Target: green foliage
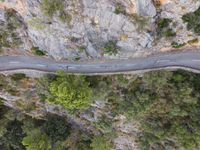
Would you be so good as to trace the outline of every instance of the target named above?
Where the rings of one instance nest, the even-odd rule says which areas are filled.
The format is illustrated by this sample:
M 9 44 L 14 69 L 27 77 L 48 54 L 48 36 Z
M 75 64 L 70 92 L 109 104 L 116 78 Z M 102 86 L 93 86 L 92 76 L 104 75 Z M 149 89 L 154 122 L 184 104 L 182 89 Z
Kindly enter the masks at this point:
M 11 80 L 18 81 L 19 81 L 26 78 L 26 75 L 23 73 L 18 73 L 11 75 Z
M 98 137 L 94 137 L 91 144 L 92 150 L 112 150 L 113 148 L 113 147 L 110 140 L 103 136 L 96 136 Z
M 0 140 L 4 146 L 5 147 L 8 149 L 23 150 L 25 150 L 25 147 L 21 144 L 22 140 L 25 135 L 25 134 L 22 129 L 21 126 L 22 128 L 22 123 L 16 120 L 12 121 L 7 124 L 6 130 L 6 133 L 2 136 Z
M 141 16 L 135 13 L 135 14 L 128 15 L 130 19 L 133 23 L 137 25 L 137 29 L 140 31 L 143 31 L 145 28 L 147 30 L 149 26 L 150 22 L 149 18 L 147 17 Z
M 157 32 L 157 36 L 160 37 L 172 37 L 176 35 L 176 34 L 170 26 L 170 24 L 172 21 L 171 19 L 167 18 L 162 18 L 162 19 L 160 18 L 158 19 L 157 20 L 157 30 L 156 28 Z
M 200 136 L 200 121 L 198 116 L 200 115 L 200 97 L 199 93 L 200 87 L 200 76 L 197 74 L 190 73 L 183 71 L 170 72 L 164 71 L 160 71 L 156 72 L 145 73 L 142 77 L 134 76 L 136 77 L 129 77 L 128 83 L 126 79 L 124 85 L 120 82 L 124 80 L 122 77 L 110 76 L 102 78 L 92 77 L 88 78 L 93 88 L 99 92 L 99 95 L 104 95 L 104 99 L 106 99 L 106 108 L 115 116 L 122 114 L 127 116 L 129 120 L 134 119 L 140 122 L 141 126 L 140 128 L 141 132 L 139 137 L 139 141 L 141 144 L 141 149 L 147 150 L 151 149 L 154 150 L 181 149 L 194 150 L 199 149 L 200 144 L 199 140 Z M 109 121 L 107 117 L 102 117 L 99 122 L 95 126 L 105 133 L 111 128 L 112 130 L 112 121 Z
M 11 31 L 18 29 L 17 28 L 21 27 L 21 23 L 19 19 L 19 15 L 18 17 L 17 14 L 12 10 L 7 10 L 5 14 L 5 17 L 7 22 L 7 26 L 10 32 Z
M 199 141 L 200 136 L 199 119 L 197 119 L 200 114 L 199 107 L 199 100 L 200 98 L 197 93 L 195 89 L 196 85 L 196 75 L 193 76 L 189 74 L 185 74 L 184 72 L 178 72 L 180 71 L 174 73 L 172 77 L 168 79 L 164 86 L 160 90 L 161 93 L 156 93 L 158 96 L 157 100 L 153 103 L 146 113 L 142 116 L 140 116 L 142 127 L 141 126 L 142 131 L 142 135 L 140 138 L 141 145 L 144 150 L 152 149 L 156 149 L 165 150 L 170 146 L 170 149 L 175 148 L 182 148 L 190 150 L 197 150 L 200 144 Z M 199 88 L 199 82 L 197 86 Z
M 5 24 L 1 25 L 0 30 L 0 51 L 3 52 L 3 48 L 10 48 L 10 47 L 14 48 L 19 47 L 19 46 L 21 43 L 21 39 L 19 38 L 17 32 L 16 34 L 16 29 L 22 26 L 21 25 L 19 18 L 15 13 L 16 12 L 10 11 L 12 10 L 7 10 L 5 14 L 6 22 Z
M 188 41 L 187 43 L 190 44 L 198 43 L 199 42 L 198 38 L 194 38 L 194 39 Z
M 43 133 L 38 129 L 33 129 L 35 130 L 32 130 L 25 138 L 24 137 L 22 142 L 23 144 L 26 148 L 26 150 L 51 150 L 51 142 L 47 135 Z
M 43 51 L 38 48 L 40 47 L 34 47 L 30 50 L 32 51 L 34 55 L 41 56 L 47 55 L 45 54 L 47 53 Z
M 102 133 L 111 133 L 113 129 L 112 124 L 112 120 L 110 119 L 105 115 L 101 116 L 95 124 L 95 127 L 99 129 Z
M 126 10 L 125 9 L 122 5 L 118 3 L 115 8 L 115 14 L 124 14 L 125 15 L 126 14 Z
M 195 34 L 200 35 L 200 6 L 196 11 L 188 13 L 182 16 L 182 18 L 183 22 L 187 23 L 187 29 L 193 31 Z
M 51 83 L 49 88 L 50 94 L 47 98 L 47 101 L 51 103 L 64 106 L 68 110 L 73 112 L 73 111 L 81 109 L 85 109 L 89 107 L 92 99 L 92 91 L 90 87 L 89 88 L 89 83 L 86 81 L 84 76 L 82 76 L 68 75 L 62 72 L 60 72 L 55 80 Z
M 52 140 L 53 141 L 62 141 L 66 139 L 70 134 L 70 130 L 71 130 L 69 125 L 64 118 L 56 116 L 49 116 L 46 122 L 44 123 L 42 131 L 43 130 Z
M 171 45 L 173 48 L 181 48 L 185 46 L 186 44 L 187 43 L 182 43 L 172 42 Z
M 60 20 L 67 23 L 67 24 L 71 24 L 70 23 L 72 19 L 72 18 L 71 14 L 65 11 L 65 2 L 62 0 L 42 0 L 41 8 L 45 15 L 46 15 L 51 18 L 57 13 L 59 14 L 59 16 Z
M 118 43 L 115 41 L 110 41 L 106 43 L 103 49 L 105 54 L 114 55 L 112 54 L 116 55 L 118 53 L 119 49 L 116 44 Z
M 44 30 L 46 28 L 46 24 L 44 22 L 41 18 L 37 18 L 36 17 L 32 18 L 32 19 L 28 21 L 28 25 L 35 29 L 36 30 Z

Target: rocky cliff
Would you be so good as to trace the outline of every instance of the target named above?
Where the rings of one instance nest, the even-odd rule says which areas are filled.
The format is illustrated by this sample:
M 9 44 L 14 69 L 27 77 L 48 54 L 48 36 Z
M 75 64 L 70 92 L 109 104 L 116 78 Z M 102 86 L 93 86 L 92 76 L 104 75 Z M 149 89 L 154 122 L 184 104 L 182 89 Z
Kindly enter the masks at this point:
M 78 60 L 82 59 L 109 58 L 126 58 L 154 53 L 159 51 L 164 48 L 170 50 L 172 41 L 183 43 L 198 37 L 190 31 L 187 31 L 186 26 L 181 19 L 184 14 L 195 10 L 199 7 L 200 3 L 199 1 L 189 0 L 121 0 L 69 0 L 71 1 L 55 0 L 51 1 L 47 0 L 4 0 L 0 4 L 0 19 L 5 25 L 6 19 L 5 11 L 12 10 L 18 17 L 22 26 L 16 30 L 23 44 L 18 48 L 18 52 L 12 52 L 10 53 L 30 54 L 30 50 L 32 47 L 36 47 L 42 51 L 45 51 L 46 55 L 50 56 L 56 59 Z M 158 19 L 166 18 L 170 19 L 170 27 L 174 33 L 168 33 L 174 36 L 166 37 L 158 37 Z

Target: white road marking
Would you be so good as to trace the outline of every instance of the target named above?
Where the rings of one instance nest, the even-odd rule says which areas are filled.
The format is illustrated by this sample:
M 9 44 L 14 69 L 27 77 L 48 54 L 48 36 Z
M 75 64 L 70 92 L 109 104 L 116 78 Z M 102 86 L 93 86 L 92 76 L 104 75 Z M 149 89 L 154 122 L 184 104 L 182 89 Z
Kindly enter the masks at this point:
M 200 62 L 200 60 L 191 60 L 195 62 Z
M 11 64 L 19 64 L 21 62 L 8 62 Z
M 43 67 L 47 67 L 45 66 L 47 65 L 37 64 L 37 66 Z
M 171 60 L 157 60 L 157 62 L 169 62 Z

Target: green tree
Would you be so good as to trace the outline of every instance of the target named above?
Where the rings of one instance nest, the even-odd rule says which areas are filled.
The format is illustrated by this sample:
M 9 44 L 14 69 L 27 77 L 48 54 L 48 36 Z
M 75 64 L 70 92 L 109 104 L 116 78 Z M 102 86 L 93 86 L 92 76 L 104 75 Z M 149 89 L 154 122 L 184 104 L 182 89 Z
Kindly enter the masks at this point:
M 35 129 L 31 131 L 31 133 L 30 131 L 26 137 L 24 137 L 22 142 L 23 144 L 26 148 L 26 150 L 51 150 L 51 141 L 47 135 L 43 133 L 38 129 Z
M 86 78 L 82 76 L 68 75 L 67 75 L 63 73 L 59 73 L 57 78 L 50 84 L 49 90 L 51 94 L 47 97 L 47 101 L 51 103 L 61 105 L 68 109 L 69 111 L 73 111 L 75 110 L 88 108 L 91 102 L 92 95 L 92 91 L 90 87 L 89 88 L 89 83 L 84 79 Z
M 59 141 L 63 141 L 64 140 L 70 135 L 70 131 L 71 129 L 69 125 L 65 119 L 65 118 L 57 116 L 49 116 L 47 120 L 44 124 L 42 128 L 43 131 L 50 137 L 53 142 Z
M 16 120 L 12 121 L 11 121 L 7 123 L 6 132 L 0 139 L 1 143 L 3 143 L 2 146 L 3 144 L 6 148 L 6 149 L 10 150 L 14 149 L 15 150 L 25 150 L 25 147 L 21 144 L 22 140 L 25 135 L 25 134 L 21 127 L 22 127 L 22 123 Z

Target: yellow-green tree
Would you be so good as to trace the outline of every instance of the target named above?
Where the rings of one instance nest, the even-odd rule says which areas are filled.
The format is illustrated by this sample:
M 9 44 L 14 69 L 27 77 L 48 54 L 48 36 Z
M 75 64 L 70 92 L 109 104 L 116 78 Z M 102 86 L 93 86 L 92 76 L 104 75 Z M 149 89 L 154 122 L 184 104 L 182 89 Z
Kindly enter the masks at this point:
M 92 91 L 90 87 L 89 88 L 89 83 L 86 81 L 84 76 L 66 75 L 65 73 L 61 72 L 59 74 L 58 72 L 58 77 L 51 83 L 49 88 L 50 94 L 47 98 L 47 101 L 51 103 L 61 105 L 68 109 L 70 111 L 71 111 L 88 108 L 87 107 L 90 105 L 92 96 Z

